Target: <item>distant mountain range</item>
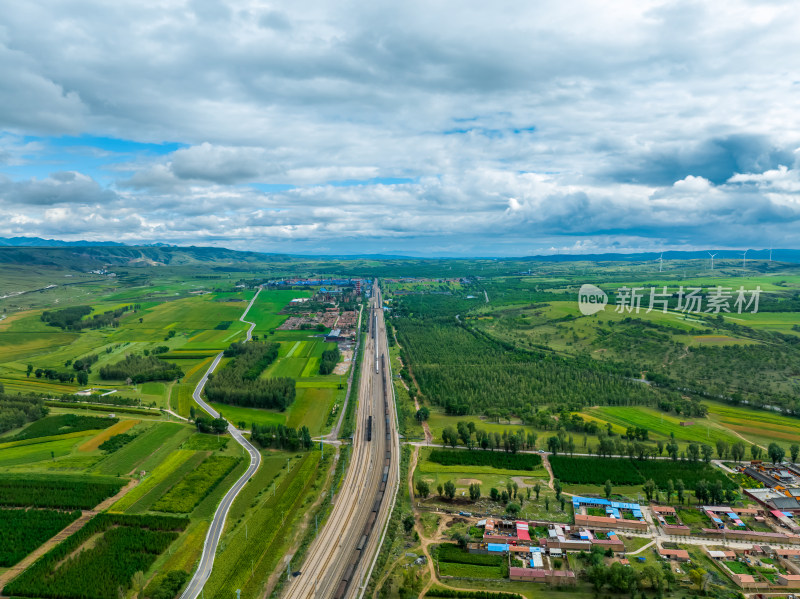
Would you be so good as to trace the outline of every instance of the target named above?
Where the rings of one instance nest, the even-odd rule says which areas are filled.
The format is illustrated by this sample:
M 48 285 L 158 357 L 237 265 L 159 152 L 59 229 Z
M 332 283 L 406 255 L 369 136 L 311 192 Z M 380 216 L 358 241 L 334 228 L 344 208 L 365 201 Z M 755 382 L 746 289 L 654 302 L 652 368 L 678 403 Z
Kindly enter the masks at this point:
M 214 247 L 180 246 L 161 243 L 133 245 L 110 241 L 75 241 L 49 240 L 36 237 L 20 237 L 6 238 L 0 237 L 0 263 L 49 265 L 80 269 L 107 266 L 134 266 L 138 264 L 165 264 L 180 265 L 191 264 L 280 262 L 318 260 L 408 260 L 417 261 L 458 259 L 467 260 L 471 258 L 427 257 L 387 254 L 331 255 L 293 255 L 231 250 L 226 248 Z M 662 252 L 633 252 L 628 253 L 568 254 L 554 254 L 499 258 L 477 257 L 473 259 L 521 262 L 573 262 L 578 261 L 601 262 L 645 262 L 658 260 Z M 705 251 L 665 251 L 662 258 L 665 262 L 673 260 L 710 260 L 710 255 Z M 800 249 L 772 249 L 772 259 L 777 262 L 800 263 Z M 742 250 L 711 250 L 715 255 L 715 261 L 736 259 L 742 260 Z M 769 258 L 770 250 L 748 250 L 747 259 L 765 260 Z
M 544 255 L 535 255 L 522 258 L 522 260 L 559 262 L 568 261 L 615 262 L 625 261 L 629 262 L 658 260 L 662 252 L 639 252 L 637 253 L 568 254 Z M 708 251 L 664 251 L 662 260 L 711 260 Z M 800 249 L 772 249 L 772 260 L 780 262 L 800 263 Z M 741 261 L 743 257 L 743 251 L 735 250 L 712 250 L 711 253 L 715 254 L 714 261 L 735 259 Z M 747 259 L 766 260 L 770 258 L 770 249 L 747 250 Z
M 76 246 L 81 247 L 104 246 L 125 246 L 126 244 L 118 242 L 108 241 L 68 241 L 38 238 L 39 237 L 16 237 L 10 238 L 0 237 L 0 246 L 21 247 L 55 247 Z

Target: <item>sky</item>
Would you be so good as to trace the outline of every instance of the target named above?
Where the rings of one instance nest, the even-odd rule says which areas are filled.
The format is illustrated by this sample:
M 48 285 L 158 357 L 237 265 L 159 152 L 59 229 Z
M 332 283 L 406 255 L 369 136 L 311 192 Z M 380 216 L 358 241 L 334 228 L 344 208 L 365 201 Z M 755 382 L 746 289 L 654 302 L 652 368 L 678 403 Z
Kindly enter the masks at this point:
M 137 0 L 0 0 L 0 226 L 0 236 L 207 245 L 280 253 L 496 256 L 641 250 L 800 247 L 800 4 L 793 0 L 655 1 L 385 1 Z

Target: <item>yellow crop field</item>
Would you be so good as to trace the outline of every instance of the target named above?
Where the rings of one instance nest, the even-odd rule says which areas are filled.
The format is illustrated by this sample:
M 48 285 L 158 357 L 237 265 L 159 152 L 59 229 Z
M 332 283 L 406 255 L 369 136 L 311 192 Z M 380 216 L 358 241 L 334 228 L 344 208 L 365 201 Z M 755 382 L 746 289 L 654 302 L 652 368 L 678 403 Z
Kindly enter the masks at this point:
M 140 420 L 122 420 L 113 425 L 83 444 L 77 449 L 80 451 L 86 452 L 96 450 L 100 445 L 113 436 L 127 432 L 129 430 L 141 421 Z

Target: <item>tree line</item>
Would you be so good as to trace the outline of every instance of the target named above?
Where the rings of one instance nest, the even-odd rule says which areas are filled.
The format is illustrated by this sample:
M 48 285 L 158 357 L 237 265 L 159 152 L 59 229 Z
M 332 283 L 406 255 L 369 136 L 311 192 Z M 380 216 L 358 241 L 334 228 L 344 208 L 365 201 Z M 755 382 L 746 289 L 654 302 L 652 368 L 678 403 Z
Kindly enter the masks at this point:
M 147 356 L 135 354 L 128 354 L 124 359 L 113 364 L 102 366 L 99 372 L 102 380 L 125 380 L 129 379 L 136 384 L 148 381 L 161 380 L 170 380 L 182 378 L 185 374 L 176 364 L 164 361 L 154 356 Z
M 0 433 L 16 428 L 20 427 L 27 423 L 41 419 L 49 413 L 49 408 L 44 405 L 44 400 L 41 398 L 18 395 L 6 395 L 3 391 L 3 387 L 0 382 Z
M 209 375 L 205 390 L 207 398 L 212 401 L 233 405 L 284 410 L 294 401 L 296 394 L 294 379 L 286 377 L 259 378 L 260 373 L 277 357 L 278 343 L 269 343 L 253 342 L 249 343 L 235 343 L 226 351 L 226 355 L 234 356 L 233 360 L 220 370 Z
M 287 449 L 291 451 L 301 449 L 310 449 L 313 444 L 309 429 L 305 425 L 298 429 L 287 427 L 281 424 L 271 424 L 261 425 L 253 423 L 251 429 L 251 439 L 255 441 L 262 447 L 272 447 L 280 449 Z

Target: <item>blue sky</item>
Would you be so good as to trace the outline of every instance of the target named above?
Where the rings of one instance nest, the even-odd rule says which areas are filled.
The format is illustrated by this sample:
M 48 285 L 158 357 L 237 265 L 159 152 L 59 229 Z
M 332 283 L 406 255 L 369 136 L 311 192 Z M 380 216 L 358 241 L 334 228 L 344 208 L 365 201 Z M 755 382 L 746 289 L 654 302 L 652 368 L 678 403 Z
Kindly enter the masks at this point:
M 157 1 L 31 0 L 5 12 L 0 36 L 0 235 L 210 245 L 275 252 L 502 256 L 540 253 L 748 247 L 797 247 L 800 217 L 800 54 L 795 51 L 800 9 L 794 1 L 619 1 L 610 5 L 589 1 L 356 3 L 189 0 L 165 4 Z

